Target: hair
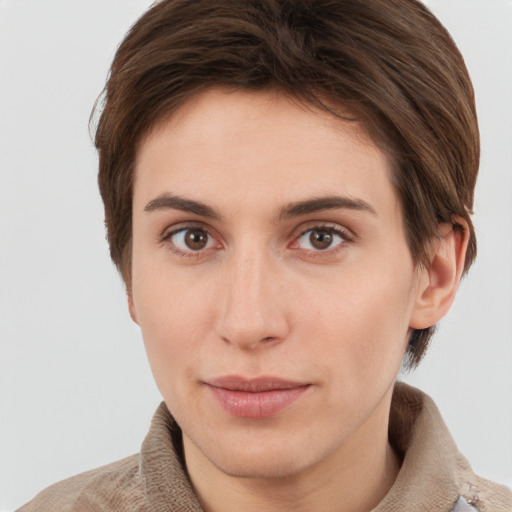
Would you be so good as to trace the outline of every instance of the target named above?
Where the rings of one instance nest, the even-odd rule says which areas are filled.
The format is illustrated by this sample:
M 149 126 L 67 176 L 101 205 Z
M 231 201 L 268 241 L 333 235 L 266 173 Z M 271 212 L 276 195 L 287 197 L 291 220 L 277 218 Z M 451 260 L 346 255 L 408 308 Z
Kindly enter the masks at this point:
M 416 265 L 428 265 L 431 242 L 437 236 L 439 223 L 451 223 L 455 228 L 468 230 L 469 240 L 464 269 L 465 273 L 476 256 L 476 240 L 471 218 L 474 190 L 479 163 L 479 136 L 472 85 L 462 57 L 447 31 L 426 7 L 414 0 L 163 0 L 152 7 L 131 28 L 117 50 L 105 88 L 92 113 L 99 114 L 94 141 L 99 153 L 99 186 L 105 209 L 105 220 L 111 256 L 129 289 L 131 275 L 132 205 L 135 160 L 141 140 L 156 126 L 197 94 L 213 87 L 249 90 L 276 89 L 303 102 L 336 115 L 336 105 L 348 109 L 389 157 L 393 165 L 392 180 L 402 207 L 408 246 Z M 406 358 L 409 368 L 415 367 L 423 356 L 434 331 L 433 327 L 413 331 Z

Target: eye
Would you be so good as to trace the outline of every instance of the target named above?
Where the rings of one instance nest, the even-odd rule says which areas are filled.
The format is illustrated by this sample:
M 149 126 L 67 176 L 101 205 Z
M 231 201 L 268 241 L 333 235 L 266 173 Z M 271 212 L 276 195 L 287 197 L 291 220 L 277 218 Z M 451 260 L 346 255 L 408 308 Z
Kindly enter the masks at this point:
M 164 240 L 169 241 L 177 252 L 184 253 L 197 252 L 214 247 L 216 243 L 213 237 L 208 232 L 201 228 L 196 227 L 194 228 L 184 228 L 171 232 L 164 237 Z
M 319 227 L 317 228 L 313 228 L 306 231 L 299 237 L 294 245 L 298 248 L 315 251 L 325 251 L 329 249 L 332 249 L 342 244 L 346 239 L 343 232 L 334 228 L 326 227 Z

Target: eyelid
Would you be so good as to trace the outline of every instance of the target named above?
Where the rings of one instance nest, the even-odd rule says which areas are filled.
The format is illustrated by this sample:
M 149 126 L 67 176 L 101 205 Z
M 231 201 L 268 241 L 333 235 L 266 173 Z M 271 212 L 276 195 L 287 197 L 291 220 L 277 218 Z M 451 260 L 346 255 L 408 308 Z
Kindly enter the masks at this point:
M 295 229 L 291 236 L 294 241 L 299 238 L 309 231 L 314 230 L 330 230 L 334 232 L 339 234 L 345 241 L 350 242 L 354 240 L 356 236 L 353 232 L 344 226 L 334 222 L 326 221 L 312 221 L 301 225 Z
M 159 240 L 163 242 L 168 239 L 173 235 L 181 231 L 189 229 L 199 229 L 204 231 L 215 238 L 219 238 L 213 232 L 212 228 L 206 225 L 200 221 L 186 221 L 182 222 L 179 222 L 175 224 L 169 225 L 164 228 L 159 236 Z
M 219 240 L 220 238 L 212 228 L 199 221 L 186 221 L 166 227 L 158 238 L 158 240 L 162 245 L 166 245 L 170 251 L 181 257 L 200 258 L 213 249 L 219 249 L 222 245 Z M 195 251 L 191 249 L 189 250 L 183 250 L 171 242 L 171 238 L 175 235 L 181 232 L 195 229 L 203 231 L 215 241 L 215 246 Z
M 300 251 L 302 254 L 306 254 L 308 259 L 315 258 L 327 258 L 332 257 L 343 250 L 354 240 L 355 236 L 349 229 L 339 224 L 331 222 L 312 221 L 296 229 L 292 235 L 292 240 L 288 247 L 295 251 Z M 298 246 L 299 240 L 307 233 L 316 230 L 321 231 L 323 230 L 332 232 L 342 238 L 342 241 L 331 247 L 324 249 L 313 249 L 303 248 Z

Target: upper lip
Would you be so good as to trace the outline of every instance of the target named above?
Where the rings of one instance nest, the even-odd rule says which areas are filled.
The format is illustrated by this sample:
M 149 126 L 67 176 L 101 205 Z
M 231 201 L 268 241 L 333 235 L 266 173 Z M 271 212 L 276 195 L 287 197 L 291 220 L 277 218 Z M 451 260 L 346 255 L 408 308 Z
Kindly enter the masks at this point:
M 215 387 L 233 391 L 253 392 L 254 393 L 275 390 L 279 390 L 290 389 L 307 386 L 308 384 L 301 382 L 285 380 L 278 377 L 266 376 L 254 378 L 247 378 L 239 376 L 224 376 L 219 378 L 213 379 L 207 382 L 208 385 Z

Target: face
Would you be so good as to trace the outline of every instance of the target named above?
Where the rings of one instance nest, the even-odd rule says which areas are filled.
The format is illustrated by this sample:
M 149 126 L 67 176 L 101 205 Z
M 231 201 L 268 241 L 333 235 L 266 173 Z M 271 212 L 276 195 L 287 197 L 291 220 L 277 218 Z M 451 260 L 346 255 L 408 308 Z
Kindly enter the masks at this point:
M 227 92 L 211 90 L 192 100 L 143 140 L 138 155 L 134 190 L 132 283 L 129 298 L 132 315 L 141 328 L 153 374 L 168 407 L 183 430 L 186 456 L 200 457 L 226 474 L 260 477 L 294 475 L 330 460 L 344 460 L 386 434 L 391 392 L 404 354 L 418 290 L 419 277 L 407 245 L 399 202 L 390 181 L 390 163 L 356 122 L 344 121 L 304 107 L 275 92 Z

